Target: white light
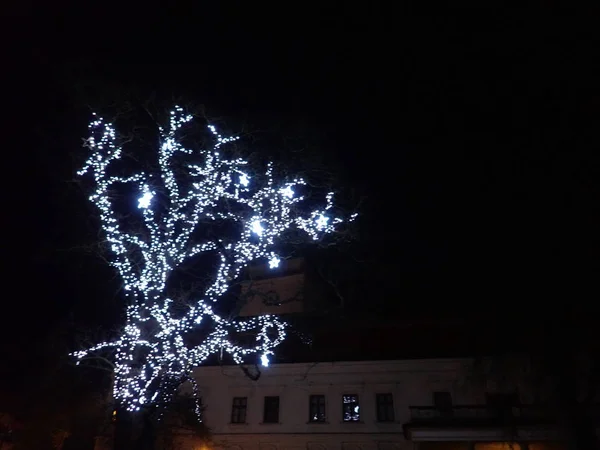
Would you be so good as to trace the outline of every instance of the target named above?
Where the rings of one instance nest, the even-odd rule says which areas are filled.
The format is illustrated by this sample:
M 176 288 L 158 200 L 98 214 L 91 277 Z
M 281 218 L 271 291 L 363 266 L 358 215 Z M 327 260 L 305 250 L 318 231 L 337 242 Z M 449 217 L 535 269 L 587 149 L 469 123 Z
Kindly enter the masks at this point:
M 329 218 L 321 214 L 317 219 L 316 222 L 316 227 L 318 230 L 322 230 L 326 228 L 328 225 Z
M 153 193 L 149 191 L 146 191 L 138 200 L 138 208 L 145 209 L 149 207 L 151 203 L 151 201 L 153 197 Z
M 269 261 L 269 268 L 272 269 L 279 267 L 280 261 L 280 260 L 277 256 L 273 256 Z
M 74 353 L 78 363 L 97 352 L 114 349 L 114 399 L 130 411 L 138 410 L 140 405 L 168 400 L 182 379 L 193 381 L 195 396 L 198 389 L 189 373 L 213 354 L 228 354 L 238 365 L 259 354 L 261 363 L 267 367 L 274 348 L 285 339 L 287 324 L 275 316 L 266 315 L 240 319 L 232 319 L 216 314 L 212 307 L 228 290 L 231 284 L 252 261 L 268 259 L 269 268 L 277 268 L 281 262 L 274 252 L 278 238 L 289 229 L 296 228 L 315 240 L 332 231 L 344 219 L 324 216 L 333 206 L 333 193 L 327 193 L 323 207 L 300 216 L 298 205 L 304 198 L 294 196 L 294 189 L 307 183 L 300 178 L 284 183 L 275 179 L 272 164 L 267 165 L 263 184 L 250 191 L 239 186 L 249 186 L 248 161 L 228 154 L 227 145 L 239 138 L 222 136 L 212 124 L 208 128 L 215 141 L 213 147 L 197 152 L 185 147 L 178 139 L 178 130 L 194 118 L 175 106 L 165 127 L 159 127 L 158 170 L 155 174 L 138 172 L 126 177 L 110 175 L 112 163 L 121 159 L 123 152 L 113 126 L 96 116 L 89 126 L 90 136 L 86 141 L 89 157 L 79 175 L 90 174 L 96 186 L 88 199 L 98 208 L 102 229 L 112 253 L 112 264 L 123 279 L 126 305 L 126 325 L 118 338 Z M 221 261 L 208 287 L 194 298 L 183 316 L 172 314 L 170 306 L 174 302 L 165 295 L 167 281 L 172 273 L 191 258 L 206 252 L 216 252 Z M 137 206 L 143 210 L 143 230 L 128 231 L 128 222 L 116 213 L 112 194 L 116 185 L 132 185 L 141 190 Z M 198 225 L 217 220 L 227 220 L 240 225 L 241 232 L 226 242 L 216 239 L 194 245 L 192 237 Z M 173 168 L 179 153 L 185 154 L 187 162 L 197 155 L 197 163 L 189 162 L 188 168 L 192 183 L 187 191 L 180 185 Z M 190 349 L 184 343 L 184 335 L 205 326 L 208 331 L 203 341 Z M 165 205 L 156 205 L 157 212 L 150 208 L 154 195 L 148 187 L 158 182 L 168 199 Z M 241 332 L 255 334 L 255 342 L 245 347 L 230 340 L 230 336 Z M 156 390 L 155 386 L 174 386 L 169 390 Z M 147 327 L 149 319 L 156 325 Z
M 267 367 L 269 366 L 269 359 L 267 354 L 263 354 L 261 357 L 261 362 L 262 366 Z
M 280 191 L 282 195 L 288 198 L 293 198 L 294 194 L 294 193 L 293 189 L 289 186 L 284 187 L 286 188 L 281 189 L 281 191 Z
M 253 221 L 251 226 L 252 228 L 252 232 L 258 235 L 258 236 L 262 236 L 264 229 L 260 221 L 258 220 L 254 220 L 256 221 Z

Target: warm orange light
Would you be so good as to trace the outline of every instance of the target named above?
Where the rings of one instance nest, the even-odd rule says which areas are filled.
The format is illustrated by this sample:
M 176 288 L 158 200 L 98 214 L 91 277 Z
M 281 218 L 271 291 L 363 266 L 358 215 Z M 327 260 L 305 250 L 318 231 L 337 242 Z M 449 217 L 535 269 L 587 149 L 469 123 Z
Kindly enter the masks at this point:
M 556 442 L 537 442 L 535 443 L 530 443 L 529 445 L 529 449 L 532 450 L 565 450 L 566 446 L 563 444 Z
M 521 450 L 521 446 L 517 443 L 505 442 L 492 442 L 484 443 L 480 442 L 475 444 L 475 450 Z

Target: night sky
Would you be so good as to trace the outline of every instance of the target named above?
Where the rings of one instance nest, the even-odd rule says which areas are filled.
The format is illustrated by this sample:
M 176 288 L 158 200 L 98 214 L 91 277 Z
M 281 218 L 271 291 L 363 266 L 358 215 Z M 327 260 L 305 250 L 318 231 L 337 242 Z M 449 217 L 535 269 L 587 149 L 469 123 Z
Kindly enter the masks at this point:
M 542 7 L 517 13 L 498 10 L 439 11 L 433 16 L 416 15 L 387 2 L 337 6 L 282 3 L 281 9 L 256 6 L 256 2 L 217 8 L 217 2 L 192 2 L 161 8 L 104 3 L 93 8 L 56 3 L 46 6 L 13 6 L 8 19 L 9 63 L 4 65 L 4 115 L 5 221 L 9 229 L 4 235 L 9 277 L 5 282 L 2 331 L 6 347 L 35 348 L 51 329 L 110 324 L 119 308 L 119 283 L 104 263 L 81 250 L 97 233 L 97 224 L 80 186 L 73 182 L 92 102 L 118 101 L 123 92 L 185 99 L 219 115 L 262 127 L 269 123 L 316 143 L 339 173 L 341 187 L 366 198 L 361 210 L 360 234 L 355 251 L 361 255 L 362 288 L 372 303 L 395 305 L 404 319 L 429 314 L 474 311 L 488 320 L 499 312 L 517 315 L 546 314 L 576 305 L 590 305 L 598 298 L 600 200 L 597 69 L 597 37 L 592 34 L 594 16 L 554 14 Z

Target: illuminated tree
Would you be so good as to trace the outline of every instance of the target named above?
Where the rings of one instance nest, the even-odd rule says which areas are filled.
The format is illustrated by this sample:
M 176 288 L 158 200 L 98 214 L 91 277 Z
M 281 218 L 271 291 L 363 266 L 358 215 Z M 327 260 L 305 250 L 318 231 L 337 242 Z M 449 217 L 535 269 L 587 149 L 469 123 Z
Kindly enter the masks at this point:
M 302 206 L 308 203 L 298 191 L 308 188 L 301 178 L 276 180 L 273 165 L 269 163 L 263 172 L 254 171 L 247 160 L 233 156 L 236 137 L 222 137 L 212 125 L 207 126 L 213 143 L 208 149 L 193 149 L 183 143 L 186 129 L 194 118 L 177 106 L 171 113 L 167 129 L 158 126 L 159 140 L 157 170 L 137 172 L 127 176 L 116 175 L 115 164 L 122 159 L 123 149 L 113 125 L 98 117 L 89 125 L 90 136 L 85 143 L 91 154 L 79 174 L 93 177 L 94 190 L 89 199 L 99 209 L 101 225 L 112 255 L 111 262 L 122 278 L 126 297 L 126 324 L 120 337 L 73 354 L 80 361 L 94 352 L 108 348 L 114 348 L 114 397 L 126 410 L 135 411 L 144 405 L 168 401 L 179 384 L 188 377 L 190 371 L 216 352 L 228 353 L 237 364 L 257 359 L 266 367 L 274 348 L 285 339 L 286 323 L 277 317 L 268 315 L 241 320 L 229 319 L 216 313 L 215 306 L 249 262 L 264 259 L 272 269 L 278 267 L 280 260 L 277 250 L 281 237 L 295 229 L 315 241 L 344 221 L 333 214 L 333 193 L 326 194 L 323 207 L 302 214 Z M 167 281 L 176 269 L 192 258 L 209 252 L 217 256 L 218 264 L 210 284 L 182 314 L 173 314 L 173 301 L 166 293 Z M 115 206 L 115 191 L 123 186 L 133 186 L 135 193 L 125 214 Z M 226 237 L 199 236 L 198 230 L 210 224 L 227 223 L 230 231 Z M 184 335 L 202 327 L 209 331 L 201 344 L 189 348 L 184 341 Z M 254 332 L 255 340 L 252 345 L 241 345 L 232 336 L 240 332 Z M 130 226 L 137 210 L 143 225 L 140 230 Z

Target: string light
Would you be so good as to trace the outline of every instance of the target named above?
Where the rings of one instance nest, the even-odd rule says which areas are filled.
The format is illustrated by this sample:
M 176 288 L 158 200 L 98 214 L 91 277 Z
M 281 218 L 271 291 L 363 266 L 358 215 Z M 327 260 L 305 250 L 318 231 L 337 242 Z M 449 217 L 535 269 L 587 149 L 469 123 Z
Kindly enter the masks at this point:
M 269 366 L 269 358 L 267 353 L 264 353 L 261 357 L 261 362 L 262 366 L 267 367 Z
M 280 261 L 280 259 L 276 256 L 272 256 L 270 260 L 269 261 L 269 268 L 272 269 L 279 267 Z
M 329 220 L 329 218 L 323 215 L 321 215 L 317 218 L 316 223 L 316 225 L 317 229 L 321 230 L 326 228 Z
M 288 229 L 296 227 L 315 240 L 332 231 L 343 219 L 332 216 L 333 193 L 327 194 L 324 208 L 313 211 L 304 218 L 298 212 L 298 205 L 304 198 L 295 194 L 295 188 L 307 184 L 300 178 L 278 184 L 273 175 L 273 167 L 269 163 L 262 183 L 253 182 L 262 178 L 247 175 L 248 162 L 240 158 L 229 158 L 219 149 L 239 138 L 221 136 L 212 124 L 207 127 L 216 141 L 212 148 L 198 152 L 200 163 L 187 164 L 192 186 L 184 186 L 176 178 L 172 163 L 177 154 L 194 155 L 178 141 L 178 131 L 193 119 L 180 106 L 171 111 L 168 129 L 159 128 L 158 178 L 142 171 L 126 177 L 109 175 L 109 165 L 121 158 L 122 148 L 117 144 L 115 127 L 97 116 L 89 125 L 90 135 L 86 142 L 90 155 L 79 175 L 92 175 L 95 188 L 89 199 L 99 210 L 102 228 L 113 255 L 111 263 L 122 277 L 126 296 L 126 324 L 120 338 L 73 353 L 79 362 L 90 354 L 106 348 L 115 348 L 114 398 L 131 411 L 139 410 L 141 406 L 169 400 L 182 379 L 188 379 L 192 369 L 215 353 L 228 353 L 238 365 L 254 354 L 267 367 L 274 348 L 286 338 L 286 323 L 275 316 L 267 315 L 237 320 L 229 320 L 215 313 L 211 305 L 218 301 L 245 267 L 254 260 L 265 259 L 271 269 L 279 267 L 281 259 L 274 251 L 277 238 Z M 182 316 L 175 317 L 170 310 L 173 300 L 165 296 L 166 282 L 175 269 L 191 257 L 208 252 L 216 253 L 219 262 L 213 281 Z M 127 232 L 111 201 L 111 192 L 116 185 L 136 185 L 138 207 L 143 217 L 147 233 Z M 215 240 L 196 243 L 191 236 L 201 222 L 229 220 L 241 225 L 239 235 L 226 242 Z M 201 327 L 211 330 L 200 345 L 188 349 L 184 342 L 184 335 Z M 255 344 L 245 346 L 234 342 L 233 334 L 254 332 Z M 168 195 L 168 203 L 165 207 L 153 201 L 158 183 Z M 131 248 L 138 248 L 142 261 L 132 255 Z M 225 208 L 224 203 L 242 206 Z
M 239 184 L 245 187 L 249 185 L 249 179 L 247 175 L 243 173 L 242 173 L 239 178 Z
M 138 199 L 138 208 L 147 208 L 150 206 L 152 198 L 153 198 L 153 193 L 149 191 L 145 191 L 142 196 Z
M 280 193 L 285 196 L 289 198 L 293 198 L 294 194 L 294 193 L 293 189 L 289 186 L 284 187 L 286 188 L 281 189 Z

